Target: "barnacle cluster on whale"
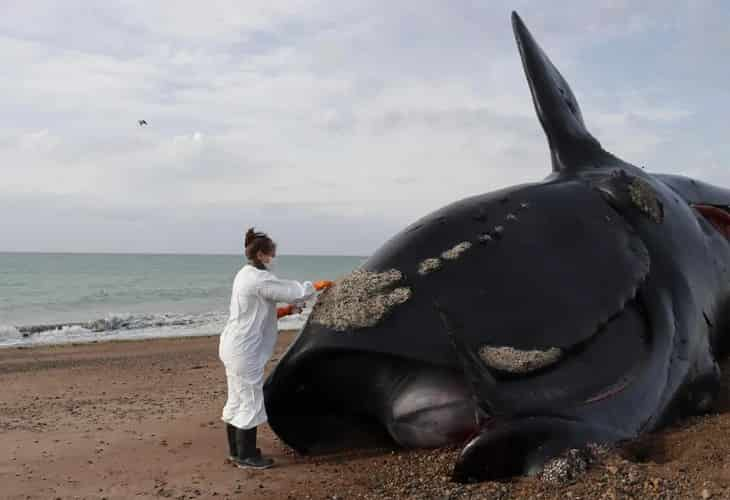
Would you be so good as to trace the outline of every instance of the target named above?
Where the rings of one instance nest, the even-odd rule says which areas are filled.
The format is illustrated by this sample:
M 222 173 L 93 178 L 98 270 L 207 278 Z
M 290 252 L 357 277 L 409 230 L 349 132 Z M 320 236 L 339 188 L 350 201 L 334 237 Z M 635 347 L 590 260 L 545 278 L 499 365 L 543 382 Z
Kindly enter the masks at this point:
M 423 260 L 419 263 L 418 268 L 418 273 L 421 275 L 426 275 L 437 270 L 441 268 L 442 262 L 440 258 L 429 257 Z
M 471 248 L 472 244 L 468 241 L 464 241 L 457 244 L 451 248 L 445 251 L 441 254 L 441 258 L 447 260 L 455 260 L 459 258 L 462 254 Z
M 377 273 L 357 269 L 348 275 L 336 281 L 334 285 L 320 296 L 310 316 L 311 321 L 319 323 L 338 331 L 370 327 L 374 326 L 395 307 L 407 301 L 411 296 L 411 289 L 407 287 L 394 287 L 403 277 L 401 272 L 395 269 Z
M 479 355 L 485 364 L 495 370 L 516 374 L 524 374 L 539 370 L 558 362 L 563 355 L 563 351 L 559 348 L 553 347 L 544 350 L 538 349 L 519 349 L 509 346 L 503 346 L 499 347 L 484 345 L 479 350 Z
M 656 193 L 649 183 L 638 177 L 634 177 L 628 186 L 629 195 L 633 203 L 652 220 L 657 223 L 661 223 L 663 218 L 663 211 L 661 202 L 657 198 Z
M 472 247 L 472 243 L 468 241 L 463 241 L 442 252 L 439 257 L 430 257 L 423 260 L 418 264 L 418 274 L 425 276 L 441 268 L 445 261 L 454 261 L 460 258 L 462 254 Z

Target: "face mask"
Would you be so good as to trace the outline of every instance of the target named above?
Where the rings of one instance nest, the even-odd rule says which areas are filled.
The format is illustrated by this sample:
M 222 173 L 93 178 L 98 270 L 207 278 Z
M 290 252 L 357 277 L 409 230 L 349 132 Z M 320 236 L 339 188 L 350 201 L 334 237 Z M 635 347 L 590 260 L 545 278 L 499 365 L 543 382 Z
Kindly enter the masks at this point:
M 266 268 L 271 271 L 274 271 L 276 268 L 276 259 L 272 257 L 268 264 L 266 264 Z

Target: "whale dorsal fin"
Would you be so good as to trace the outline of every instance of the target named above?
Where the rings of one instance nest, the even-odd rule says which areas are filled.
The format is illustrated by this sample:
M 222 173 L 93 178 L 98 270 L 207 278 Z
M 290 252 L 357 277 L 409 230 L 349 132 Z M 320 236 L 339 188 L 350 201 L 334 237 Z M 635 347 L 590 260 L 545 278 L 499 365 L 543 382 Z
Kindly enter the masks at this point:
M 551 152 L 554 171 L 559 172 L 589 168 L 604 163 L 600 160 L 609 155 L 602 149 L 600 144 L 590 133 L 585 126 L 580 109 L 573 93 L 566 81 L 537 43 L 517 13 L 513 11 L 512 16 L 513 29 L 524 69 L 538 117 L 547 136 Z

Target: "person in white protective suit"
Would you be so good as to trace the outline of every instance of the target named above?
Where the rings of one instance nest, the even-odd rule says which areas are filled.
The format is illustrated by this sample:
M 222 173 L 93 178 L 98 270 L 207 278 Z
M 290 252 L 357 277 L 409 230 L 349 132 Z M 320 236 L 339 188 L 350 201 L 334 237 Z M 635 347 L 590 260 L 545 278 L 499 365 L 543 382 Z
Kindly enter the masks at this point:
M 248 262 L 237 274 L 234 280 L 230 305 L 229 319 L 220 337 L 219 355 L 224 365 L 227 379 L 228 397 L 221 417 L 226 424 L 230 455 L 229 460 L 238 467 L 264 469 L 273 466 L 273 460 L 263 457 L 256 445 L 257 427 L 267 421 L 263 392 L 264 368 L 272 354 L 277 337 L 277 318 L 287 315 L 300 312 L 303 302 L 314 296 L 317 290 L 322 290 L 332 285 L 332 281 L 302 282 L 279 279 L 269 270 L 276 253 L 276 245 L 265 233 L 257 232 L 252 228 L 247 231 L 245 238 L 245 252 Z M 288 303 L 288 306 L 277 308 L 277 303 Z

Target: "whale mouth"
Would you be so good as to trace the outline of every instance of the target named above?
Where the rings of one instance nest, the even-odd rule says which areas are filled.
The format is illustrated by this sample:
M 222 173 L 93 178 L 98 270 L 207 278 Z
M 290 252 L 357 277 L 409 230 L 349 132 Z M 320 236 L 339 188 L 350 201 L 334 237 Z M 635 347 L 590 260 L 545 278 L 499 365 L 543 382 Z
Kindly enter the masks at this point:
M 277 436 L 287 445 L 302 454 L 315 454 L 347 448 L 360 448 L 387 441 L 386 429 L 379 421 L 381 414 L 381 404 L 370 387 L 363 372 L 372 361 L 371 356 L 343 355 L 337 352 L 325 351 L 301 358 L 287 366 L 280 362 L 265 383 L 264 389 L 268 423 Z
M 390 355 L 356 351 L 330 350 L 297 358 L 295 363 L 279 365 L 268 379 L 264 388 L 269 425 L 282 441 L 300 453 L 315 454 L 352 448 L 392 447 L 396 445 L 408 448 L 430 448 L 464 442 L 478 431 L 476 423 L 476 406 L 459 370 Z
M 428 365 L 383 354 L 326 350 L 300 357 L 293 363 L 281 363 L 267 381 L 265 388 L 267 411 L 271 428 L 283 442 L 300 453 L 315 454 L 350 448 L 368 448 L 393 445 L 400 442 L 393 432 L 393 389 L 399 386 L 399 374 L 423 369 Z M 498 386 L 500 412 L 493 415 L 482 412 L 480 426 L 475 427 L 474 410 L 462 417 L 462 429 L 471 428 L 470 434 L 452 436 L 451 443 L 464 442 L 480 432 L 504 432 L 500 429 L 513 418 L 566 418 L 577 408 L 598 403 L 622 391 L 632 383 L 649 351 L 650 335 L 638 291 L 607 323 L 598 327 L 594 335 L 581 343 L 564 350 L 561 357 L 554 364 L 523 374 L 494 371 Z M 515 464 L 525 460 L 515 455 Z M 469 393 L 464 380 L 465 395 Z

